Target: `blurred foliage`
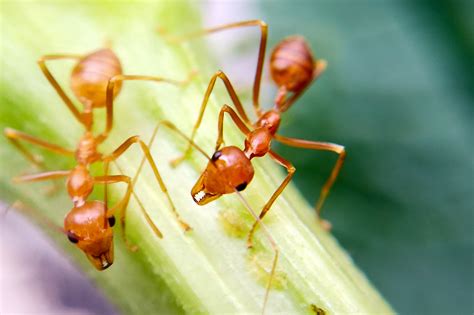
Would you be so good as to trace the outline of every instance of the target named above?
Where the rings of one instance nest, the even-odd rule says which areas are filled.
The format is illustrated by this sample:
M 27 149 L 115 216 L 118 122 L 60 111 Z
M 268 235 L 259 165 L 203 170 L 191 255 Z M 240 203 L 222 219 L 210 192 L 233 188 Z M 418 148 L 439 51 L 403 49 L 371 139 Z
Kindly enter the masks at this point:
M 270 26 L 270 48 L 282 37 L 296 33 L 304 35 L 310 42 L 317 56 L 329 60 L 328 71 L 285 116 L 281 133 L 288 136 L 339 143 L 347 146 L 348 156 L 343 171 L 326 204 L 323 215 L 333 223 L 335 235 L 395 309 L 404 314 L 473 314 L 473 233 L 473 120 L 473 65 L 474 3 L 467 1 L 450 2 L 340 1 L 290 1 L 286 2 L 262 1 L 261 6 L 262 17 Z M 328 153 L 300 150 L 279 146 L 278 151 L 292 160 L 297 168 L 296 182 L 310 202 L 314 201 L 337 156 Z

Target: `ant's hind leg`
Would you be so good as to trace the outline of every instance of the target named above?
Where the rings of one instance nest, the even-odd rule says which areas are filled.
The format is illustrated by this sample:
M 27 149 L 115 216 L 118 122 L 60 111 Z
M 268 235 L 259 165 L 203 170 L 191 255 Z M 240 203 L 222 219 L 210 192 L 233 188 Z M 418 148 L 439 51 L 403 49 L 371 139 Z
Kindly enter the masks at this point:
M 179 37 L 174 37 L 167 34 L 166 31 L 161 28 L 157 31 L 166 37 L 171 42 L 177 43 L 197 37 L 230 29 L 245 27 L 258 26 L 261 32 L 260 39 L 258 56 L 256 69 L 253 86 L 253 97 L 252 95 L 254 109 L 257 116 L 259 118 L 262 114 L 259 103 L 259 97 L 261 80 L 266 48 L 268 33 L 268 26 L 263 20 L 250 20 L 222 25 L 215 27 L 201 30 Z M 246 116 L 241 114 L 245 121 Z
M 43 56 L 38 60 L 38 64 L 41 70 L 49 82 L 75 117 L 79 122 L 85 125 L 85 122 L 80 111 L 76 107 L 71 100 L 64 91 L 49 70 L 46 64 L 46 61 L 53 60 L 69 59 L 78 60 L 82 58 L 82 55 L 66 54 L 60 54 L 56 55 L 47 55 Z
M 322 207 L 343 165 L 346 156 L 346 152 L 344 146 L 336 144 L 324 142 L 310 141 L 292 138 L 284 137 L 279 135 L 275 135 L 275 139 L 280 142 L 287 145 L 295 147 L 316 150 L 332 151 L 338 154 L 338 158 L 328 178 L 322 188 L 317 203 L 316 201 L 315 209 L 318 217 L 323 227 L 327 230 L 331 230 L 331 225 L 328 221 L 321 219 L 321 213 Z

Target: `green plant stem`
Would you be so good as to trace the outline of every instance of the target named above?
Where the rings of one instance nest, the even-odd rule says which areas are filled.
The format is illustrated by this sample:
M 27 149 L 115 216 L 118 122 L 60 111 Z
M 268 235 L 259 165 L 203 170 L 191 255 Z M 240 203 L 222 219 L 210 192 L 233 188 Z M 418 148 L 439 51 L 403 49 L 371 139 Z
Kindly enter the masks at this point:
M 125 74 L 157 75 L 181 80 L 195 69 L 200 73 L 186 88 L 148 83 L 125 83 L 115 105 L 115 125 L 110 137 L 100 150 L 110 152 L 129 136 L 137 134 L 148 140 L 156 123 L 163 119 L 170 120 L 188 134 L 198 113 L 198 107 L 210 76 L 215 69 L 208 55 L 198 42 L 179 45 L 169 44 L 152 31 L 159 25 L 173 32 L 185 32 L 199 25 L 196 9 L 188 6 L 186 2 L 162 2 L 155 4 L 140 2 L 114 4 L 105 2 L 74 4 L 2 3 L 0 110 L 1 127 L 9 126 L 72 149 L 83 131 L 41 74 L 35 62 L 39 56 L 49 53 L 86 53 L 102 47 L 108 40 L 121 59 Z M 107 271 L 97 272 L 80 252 L 61 235 L 50 233 L 123 312 L 131 314 L 174 313 L 260 313 L 273 253 L 261 230 L 256 233 L 256 247 L 252 250 L 246 250 L 245 237 L 253 221 L 238 198 L 230 195 L 203 207 L 196 206 L 190 196 L 190 190 L 207 161 L 197 153 L 176 169 L 170 168 L 168 162 L 183 151 L 185 144 L 181 139 L 166 131 L 161 131 L 152 151 L 180 214 L 194 229 L 190 232 L 184 233 L 175 219 L 150 170 L 146 168 L 137 183 L 135 190 L 164 236 L 161 240 L 153 234 L 133 199 L 128 209 L 127 236 L 140 247 L 137 253 L 126 252 L 117 232 L 115 243 L 117 247 L 116 263 Z M 333 237 L 316 224 L 314 211 L 291 184 L 274 205 L 264 221 L 276 242 L 281 254 L 267 309 L 268 313 L 282 312 L 286 314 L 311 313 L 313 304 L 329 313 L 343 313 L 380 314 L 393 312 L 341 248 Z M 2 138 L 0 142 L 1 171 L 0 178 L 1 198 L 9 202 L 20 199 L 60 224 L 63 216 L 72 207 L 63 190 L 52 198 L 42 194 L 39 188 L 49 186 L 45 184 L 12 185 L 10 179 L 28 168 L 28 164 L 15 149 Z M 243 194 L 255 210 L 260 208 L 283 179 L 283 170 L 266 158 L 256 162 L 256 177 Z M 216 137 L 218 108 L 228 100 L 221 89 L 213 98 L 196 141 L 210 154 Z M 142 155 L 138 149 L 133 149 L 117 162 L 130 177 L 134 175 Z M 40 151 L 34 151 L 43 154 L 49 169 L 62 169 L 73 166 L 73 161 Z M 62 85 L 67 87 L 71 63 L 59 62 L 51 66 Z M 226 143 L 240 146 L 243 138 L 234 127 L 226 129 Z M 116 202 L 123 194 L 124 187 L 110 187 Z M 95 118 L 99 121 L 105 116 L 100 112 Z M 94 197 L 100 199 L 102 194 L 97 190 Z

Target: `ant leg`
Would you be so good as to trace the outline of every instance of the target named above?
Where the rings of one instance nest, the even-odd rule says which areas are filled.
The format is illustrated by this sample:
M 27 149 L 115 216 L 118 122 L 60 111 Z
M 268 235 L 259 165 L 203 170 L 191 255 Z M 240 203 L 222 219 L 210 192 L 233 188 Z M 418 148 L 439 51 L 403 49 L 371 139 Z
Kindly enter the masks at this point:
M 68 176 L 71 172 L 68 170 L 60 170 L 56 171 L 52 171 L 33 174 L 24 175 L 13 178 L 14 183 L 32 182 L 36 182 L 53 179 L 57 179 L 59 178 Z
M 153 132 L 149 142 L 148 145 L 149 149 L 151 147 L 156 137 L 158 131 L 161 126 L 163 126 L 176 133 L 186 140 L 188 143 L 209 160 L 211 160 L 211 157 L 200 147 L 191 139 L 188 137 L 172 123 L 169 121 L 163 120 L 157 124 Z M 140 171 L 143 165 L 145 157 L 142 160 L 138 171 Z
M 295 169 L 292 164 L 281 157 L 274 152 L 270 150 L 269 153 L 271 157 L 288 170 L 288 175 L 278 188 L 273 194 L 270 199 L 265 205 L 260 214 L 258 220 L 256 220 L 249 233 L 247 244 L 248 248 L 252 247 L 252 241 L 253 235 L 257 226 L 271 207 L 273 203 L 276 199 L 281 193 L 291 179 L 295 171 Z M 216 143 L 216 149 L 217 151 L 222 142 L 223 132 L 223 122 L 224 114 L 228 113 L 232 119 L 234 123 L 238 126 L 242 133 L 247 134 L 250 132 L 244 123 L 235 112 L 232 108 L 225 104 L 221 109 L 219 114 L 218 129 L 218 139 Z
M 196 144 L 180 130 L 172 123 L 169 121 L 160 121 L 156 126 L 153 132 L 149 142 L 148 145 L 148 149 L 149 147 L 150 149 L 153 144 L 156 137 L 158 131 L 161 126 L 167 127 L 170 130 L 176 133 L 189 142 L 192 147 L 193 147 L 199 152 L 203 155 L 209 160 L 211 160 L 211 157 L 201 148 Z M 134 178 L 134 182 L 135 182 L 141 172 L 143 166 L 145 161 L 146 157 L 144 156 L 141 161 Z
M 218 138 L 217 138 L 215 150 L 217 151 L 219 149 L 223 142 L 223 128 L 224 118 L 225 112 L 229 114 L 231 118 L 243 134 L 247 135 L 250 131 L 249 129 L 232 108 L 226 104 L 221 109 L 219 113 L 218 122 Z
M 316 60 L 313 71 L 312 79 L 309 83 L 299 90 L 294 93 L 290 98 L 285 101 L 283 105 L 282 104 L 279 111 L 284 112 L 290 108 L 293 103 L 302 95 L 311 84 L 319 78 L 319 77 L 325 70 L 327 66 L 327 62 L 325 60 L 321 59 L 320 60 Z
M 23 146 L 19 141 L 20 140 L 39 146 L 43 148 L 59 154 L 66 155 L 74 155 L 74 151 L 67 149 L 61 147 L 57 145 L 49 143 L 41 139 L 32 136 L 20 131 L 14 129 L 8 128 L 4 128 L 4 134 L 7 138 L 31 163 L 40 168 L 44 168 L 42 161 Z
M 336 179 L 343 165 L 346 155 L 345 147 L 337 144 L 323 142 L 309 141 L 300 139 L 290 138 L 278 135 L 275 135 L 275 139 L 280 142 L 287 145 L 295 147 L 317 150 L 321 150 L 330 151 L 334 152 L 338 154 L 338 158 L 333 168 L 329 177 L 322 188 L 320 194 L 318 201 L 316 203 L 315 208 L 318 218 L 320 219 L 321 210 L 325 200 L 328 195 L 330 190 Z M 322 225 L 326 230 L 330 230 L 331 226 L 330 223 L 324 220 L 321 220 Z
M 10 209 L 15 209 L 19 212 L 27 216 L 34 217 L 38 221 L 51 229 L 61 233 L 66 234 L 62 226 L 57 224 L 49 218 L 42 213 L 37 210 L 26 205 L 22 202 L 20 200 L 16 200 L 15 202 L 8 206 L 5 210 L 5 217 Z
M 121 227 L 121 234 L 124 242 L 127 248 L 131 251 L 135 251 L 138 249 L 136 245 L 132 245 L 126 236 L 126 211 L 129 203 L 130 197 L 133 192 L 134 195 L 132 179 L 128 176 L 122 175 L 107 175 L 105 176 L 99 176 L 94 178 L 94 182 L 97 183 L 109 184 L 118 183 L 122 182 L 127 184 L 127 189 L 124 197 L 115 205 L 110 209 L 106 208 L 107 212 L 104 217 L 104 225 L 108 224 L 105 221 L 106 220 L 114 215 L 117 210 L 119 211 Z M 150 227 L 151 227 L 154 233 L 160 238 L 164 237 L 161 232 L 158 228 L 153 222 L 145 209 L 140 201 L 138 201 L 141 211 Z
M 251 208 L 246 199 L 242 196 L 240 192 L 236 190 L 237 194 L 244 204 L 253 217 L 255 218 L 256 222 L 259 222 L 265 234 L 271 245 L 271 246 L 275 253 L 273 261 L 269 279 L 266 289 L 262 311 L 262 314 L 264 314 L 269 295 L 270 290 L 273 278 L 274 278 L 276 268 L 279 256 L 279 251 L 276 245 L 276 243 L 267 229 L 264 223 L 262 222 L 260 217 L 256 215 L 255 211 Z
M 33 144 L 53 152 L 64 155 L 72 156 L 74 155 L 74 151 L 50 143 L 38 138 L 32 136 L 20 131 L 9 128 L 4 128 L 4 134 L 7 138 L 14 146 L 18 150 L 24 155 L 26 159 L 30 162 L 37 168 L 42 171 L 46 171 L 46 168 L 44 164 L 41 156 L 36 155 L 32 153 L 26 148 L 21 144 L 20 140 Z M 49 187 L 46 193 L 48 195 L 52 194 L 60 188 L 56 183 L 53 183 L 51 187 Z
M 258 56 L 256 69 L 253 86 L 253 105 L 256 114 L 259 118 L 262 114 L 259 103 L 259 97 L 261 80 L 266 48 L 268 33 L 268 26 L 264 21 L 260 20 L 249 20 L 240 22 L 227 24 L 211 28 L 198 31 L 173 40 L 174 42 L 178 42 L 190 39 L 195 37 L 230 29 L 244 27 L 254 26 L 258 26 L 261 32 Z M 246 116 L 241 114 L 245 121 Z
M 139 205 L 141 211 L 147 221 L 147 223 L 151 226 L 155 233 L 158 237 L 163 238 L 163 235 L 156 225 L 153 222 L 144 207 L 143 203 L 135 192 L 133 188 L 136 181 L 132 181 L 131 193 L 134 197 Z M 124 172 L 121 167 L 120 167 L 116 161 L 114 161 L 114 164 L 120 172 L 120 173 L 124 174 Z M 126 209 L 124 209 L 124 217 Z
M 46 61 L 50 60 L 71 59 L 81 59 L 82 57 L 81 55 L 67 54 L 61 54 L 59 55 L 47 55 L 43 56 L 37 61 L 40 68 L 47 79 L 56 91 L 66 105 L 75 117 L 80 123 L 85 124 L 82 115 L 61 87 L 57 81 L 51 73 L 46 65 Z
M 113 113 L 114 91 L 115 86 L 118 82 L 127 81 L 146 81 L 161 82 L 175 85 L 179 86 L 186 85 L 196 73 L 192 72 L 186 80 L 181 81 L 175 80 L 159 77 L 150 76 L 134 75 L 117 75 L 111 78 L 108 82 L 106 93 L 106 125 L 105 130 L 98 138 L 99 143 L 104 141 L 107 137 L 113 125 Z
M 33 174 L 29 174 L 15 177 L 11 180 L 15 183 L 33 182 L 37 182 L 47 180 L 52 180 L 57 179 L 68 176 L 71 172 L 68 170 L 61 170 L 59 171 L 51 171 Z M 53 184 L 52 187 L 49 187 L 49 191 L 46 192 L 49 194 L 55 192 L 59 187 L 58 185 Z
M 199 128 L 203 118 L 204 113 L 216 82 L 217 78 L 220 78 L 223 82 L 230 97 L 239 114 L 244 122 L 249 125 L 252 125 L 247 115 L 246 114 L 241 102 L 234 89 L 230 81 L 223 71 L 217 71 L 211 78 L 204 96 L 201 106 L 198 118 L 193 128 L 190 139 L 193 141 Z M 175 167 L 181 163 L 189 154 L 191 150 L 191 144 L 189 144 L 183 155 L 171 161 L 171 164 Z
M 166 196 L 170 205 L 171 209 L 182 228 L 186 231 L 190 230 L 191 228 L 187 223 L 182 220 L 170 196 L 166 186 L 160 174 L 148 147 L 140 138 L 139 136 L 132 136 L 123 142 L 114 152 L 109 155 L 102 158 L 102 161 L 107 163 L 108 162 L 114 161 L 117 159 L 129 149 L 132 144 L 138 143 L 144 154 L 148 162 L 154 173 L 156 179 L 161 189 Z M 138 170 L 137 173 L 133 179 L 132 185 L 134 185 L 138 177 Z
M 296 170 L 294 166 L 288 161 L 271 150 L 269 152 L 271 158 L 279 164 L 287 169 L 288 174 L 280 185 L 277 189 L 272 195 L 263 208 L 259 216 L 259 220 L 256 220 L 251 229 L 248 235 L 247 244 L 249 248 L 253 246 L 253 236 L 256 229 L 258 225 L 269 210 L 274 202 L 279 196 L 283 191 L 291 180 Z

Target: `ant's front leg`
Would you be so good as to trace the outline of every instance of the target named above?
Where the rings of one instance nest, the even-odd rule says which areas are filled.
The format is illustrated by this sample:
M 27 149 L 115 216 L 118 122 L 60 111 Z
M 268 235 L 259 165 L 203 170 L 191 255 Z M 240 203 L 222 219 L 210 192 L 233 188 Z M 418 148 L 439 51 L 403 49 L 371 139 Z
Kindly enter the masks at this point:
M 244 120 L 243 124 L 252 125 L 244 109 L 242 104 L 233 87 L 230 81 L 223 71 L 217 71 L 211 78 L 204 96 L 199 113 L 198 117 L 194 126 L 190 138 L 192 142 L 194 139 L 200 126 L 211 95 L 213 91 L 217 78 L 220 78 L 224 84 L 229 95 L 241 118 L 240 120 Z M 189 144 L 183 154 L 179 157 L 171 161 L 171 165 L 175 167 L 181 163 L 189 154 L 191 151 L 191 144 Z
M 46 64 L 46 61 L 55 60 L 69 59 L 78 60 L 84 57 L 80 55 L 68 54 L 60 54 L 58 55 L 47 55 L 43 56 L 38 60 L 38 64 L 41 70 L 49 82 L 61 98 L 65 104 L 71 112 L 79 122 L 85 125 L 85 121 L 78 109 L 76 108 L 71 100 L 64 91 L 49 70 Z
M 266 214 L 270 209 L 274 202 L 280 195 L 286 187 L 291 180 L 296 170 L 294 166 L 288 161 L 271 150 L 269 152 L 271 158 L 279 164 L 287 169 L 288 174 L 280 185 L 277 189 L 272 195 L 263 208 L 259 216 L 259 220 L 256 220 L 251 229 L 248 235 L 247 244 L 249 248 L 253 246 L 253 236 L 256 229 L 258 225 Z
M 115 205 L 111 209 L 105 208 L 107 212 L 104 217 L 104 221 L 115 216 L 114 215 L 117 211 L 119 212 L 121 227 L 121 234 L 125 244 L 130 251 L 135 251 L 139 248 L 135 245 L 132 245 L 128 239 L 126 235 L 126 211 L 129 203 L 130 197 L 133 192 L 133 186 L 131 178 L 127 176 L 123 175 L 106 175 L 104 176 L 94 177 L 94 183 L 110 184 L 123 182 L 127 184 L 127 189 L 125 194 L 123 198 Z M 140 208 L 147 222 L 158 237 L 162 238 L 163 236 L 161 232 L 152 221 L 147 212 L 143 206 L 141 202 L 139 202 Z M 106 200 L 107 198 L 106 196 L 104 202 L 107 204 Z M 108 223 L 104 222 L 104 226 Z
M 218 136 L 216 142 L 215 150 L 217 151 L 220 148 L 224 141 L 223 139 L 224 119 L 224 117 L 225 113 L 229 114 L 231 118 L 236 125 L 239 129 L 244 135 L 246 135 L 251 132 L 250 131 L 249 129 L 232 108 L 226 104 L 221 109 L 219 113 L 218 122 Z
M 148 162 L 161 189 L 167 198 L 170 205 L 172 211 L 181 227 L 186 231 L 190 230 L 192 228 L 183 220 L 182 220 L 177 210 L 165 184 L 163 180 L 151 154 L 148 146 L 141 140 L 139 136 L 132 136 L 123 142 L 114 152 L 109 155 L 102 158 L 102 162 L 109 163 L 116 160 L 130 148 L 132 144 L 139 144 L 139 145 L 145 156 L 145 158 Z M 134 186 L 139 174 L 139 170 L 133 179 L 132 184 Z

